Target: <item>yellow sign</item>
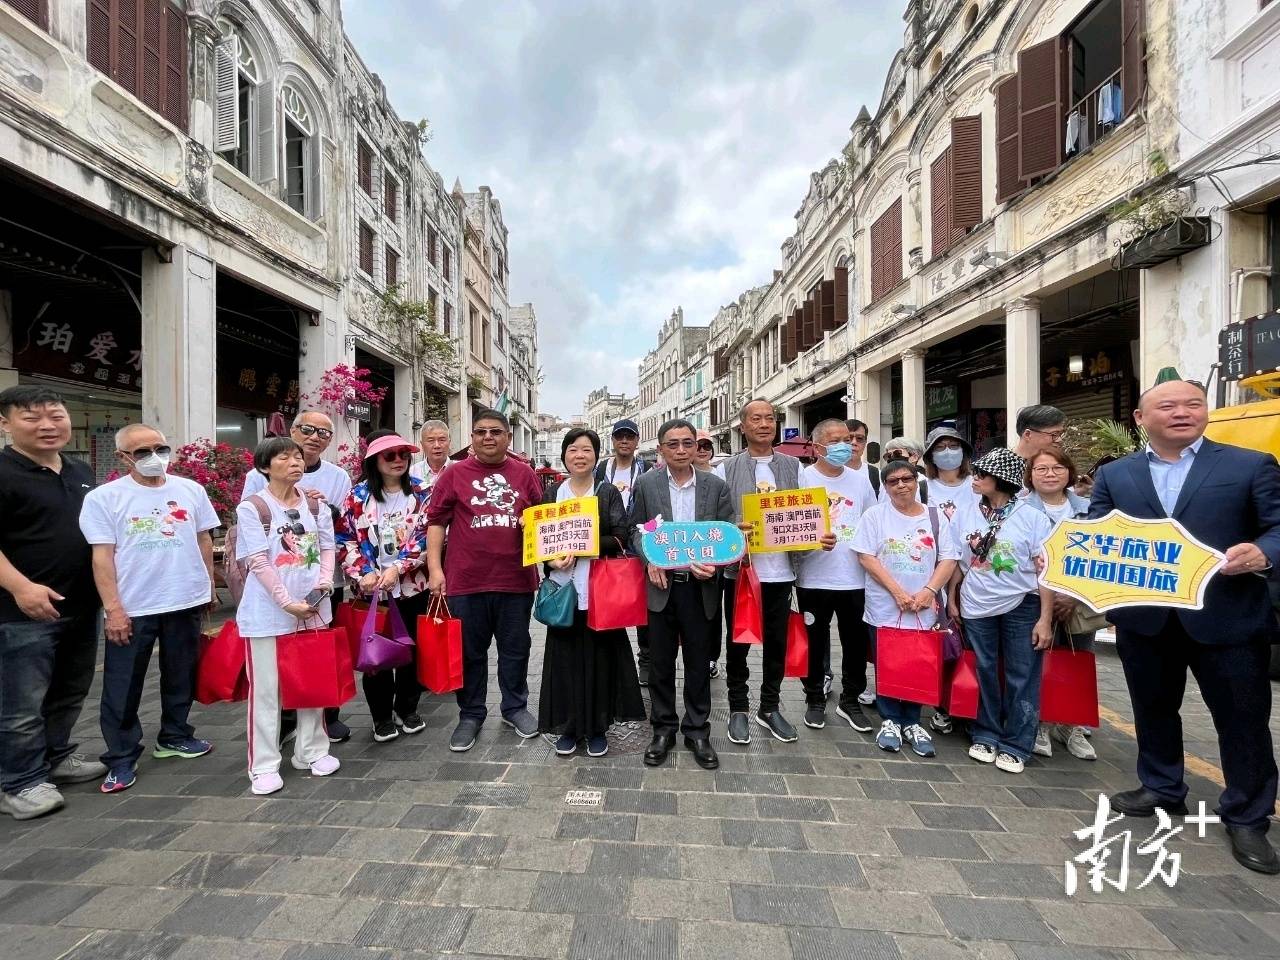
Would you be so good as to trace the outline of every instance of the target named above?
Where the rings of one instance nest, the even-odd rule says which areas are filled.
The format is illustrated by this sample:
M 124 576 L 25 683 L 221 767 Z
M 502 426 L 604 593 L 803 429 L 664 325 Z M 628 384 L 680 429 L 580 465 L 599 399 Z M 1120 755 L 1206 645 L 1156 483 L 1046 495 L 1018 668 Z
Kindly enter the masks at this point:
M 772 553 L 813 549 L 819 546 L 819 539 L 830 531 L 830 524 L 827 491 L 823 487 L 742 495 L 742 521 L 753 526 L 747 537 L 749 553 Z
M 525 566 L 568 555 L 595 558 L 599 553 L 598 537 L 599 533 L 598 500 L 594 495 L 554 503 L 537 505 L 524 510 L 523 561 Z
M 1046 563 L 1039 581 L 1046 586 L 1079 599 L 1099 612 L 1130 606 L 1156 606 L 1201 609 L 1207 583 L 1225 562 L 1223 555 L 1195 539 L 1179 523 L 1171 519 L 1137 519 L 1115 510 L 1097 520 L 1067 520 L 1058 525 L 1045 544 Z

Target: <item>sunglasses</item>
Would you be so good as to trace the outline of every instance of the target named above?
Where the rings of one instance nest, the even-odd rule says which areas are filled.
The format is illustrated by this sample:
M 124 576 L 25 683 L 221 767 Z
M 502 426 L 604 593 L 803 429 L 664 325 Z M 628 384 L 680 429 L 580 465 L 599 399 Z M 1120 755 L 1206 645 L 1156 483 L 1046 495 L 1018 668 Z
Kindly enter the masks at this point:
M 391 461 L 410 460 L 410 454 L 407 450 L 401 449 L 394 449 L 396 450 L 383 451 L 378 454 L 380 459 L 389 462 Z
M 296 509 L 288 509 L 284 511 L 286 517 L 290 522 L 287 527 L 289 531 L 296 535 L 304 535 L 306 532 L 306 528 L 300 521 L 300 512 Z
M 916 483 L 916 479 L 907 475 L 886 480 L 885 484 L 890 487 L 899 486 L 908 486 Z
M 308 424 L 300 424 L 294 428 L 305 437 L 309 437 L 314 435 L 326 440 L 333 438 L 333 430 Z
M 907 452 L 899 450 L 891 450 L 886 453 L 885 456 L 887 460 L 901 459 L 905 460 L 909 459 L 909 455 Z
M 161 457 L 169 456 L 173 449 L 167 445 L 158 445 L 153 447 L 140 447 L 134 450 L 129 451 L 129 455 L 135 459 L 142 459 L 154 454 Z
M 697 449 L 701 451 L 709 451 L 713 450 L 713 443 L 706 441 L 700 441 L 697 445 Z
M 496 427 L 494 428 L 475 428 L 471 431 L 473 436 L 483 438 L 487 437 L 498 438 L 504 436 L 507 432 L 505 428 Z

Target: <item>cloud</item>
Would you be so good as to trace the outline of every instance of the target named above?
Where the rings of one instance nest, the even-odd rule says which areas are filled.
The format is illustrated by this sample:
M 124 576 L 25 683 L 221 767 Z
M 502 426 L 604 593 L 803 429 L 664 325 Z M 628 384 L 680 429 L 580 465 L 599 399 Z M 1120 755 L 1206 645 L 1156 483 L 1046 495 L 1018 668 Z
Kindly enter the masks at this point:
M 501 201 L 511 240 L 512 303 L 533 302 L 540 322 L 541 410 L 566 416 L 578 412 L 587 392 L 599 386 L 634 393 L 638 360 L 656 345 L 656 331 L 677 305 L 690 325 L 707 325 L 721 305 L 769 279 L 813 172 L 838 153 L 861 103 L 876 107 L 889 61 L 902 40 L 901 0 L 726 2 L 623 4 L 607 0 L 499 0 L 483 4 L 443 0 L 346 0 L 344 22 L 366 64 L 381 76 L 401 117 L 429 117 L 434 134 L 426 156 L 450 184 L 458 176 L 467 190 L 488 183 Z

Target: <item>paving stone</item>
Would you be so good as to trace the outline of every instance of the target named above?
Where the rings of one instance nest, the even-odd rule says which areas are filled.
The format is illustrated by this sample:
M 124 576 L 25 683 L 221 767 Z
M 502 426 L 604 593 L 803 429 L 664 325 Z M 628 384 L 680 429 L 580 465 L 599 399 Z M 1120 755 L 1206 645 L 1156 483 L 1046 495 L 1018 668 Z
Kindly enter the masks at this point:
M 1032 941 L 1057 942 L 1056 936 L 1030 906 L 1018 900 L 978 899 L 945 895 L 934 895 L 931 899 L 935 908 L 950 932 L 961 939 L 991 939 L 1011 941 Z
M 762 924 L 723 922 L 685 922 L 680 925 L 680 955 L 685 960 L 777 960 L 788 955 L 789 947 L 786 932 L 779 928 Z
M 0 893 L 0 923 L 7 923 L 31 925 L 49 925 L 57 923 L 104 890 L 102 886 L 76 885 L 57 885 L 38 882 L 26 882 Z
M 1079 851 L 1060 839 L 1052 837 L 1039 837 L 1006 833 L 978 833 L 973 837 L 994 862 L 1034 863 L 1046 865 L 1060 865 L 1072 859 Z
M 877 891 L 898 891 L 918 893 L 950 893 L 963 894 L 969 890 L 954 864 L 938 860 L 892 856 L 860 856 L 859 862 L 869 889 Z
M 8 924 L 0 924 L 0 940 L 4 945 L 6 960 L 56 960 L 66 955 L 79 944 L 95 936 L 84 930 Z
M 852 888 L 867 888 L 867 883 L 857 858 L 850 855 L 804 852 L 774 851 L 768 853 L 774 881 L 785 886 L 842 886 Z
M 207 854 L 192 859 L 164 880 L 164 885 L 179 888 L 247 889 L 271 867 L 278 862 L 274 857 L 251 855 Z
M 580 916 L 575 919 L 568 951 L 568 960 L 677 960 L 679 953 L 679 929 L 674 921 L 665 919 L 647 920 L 613 918 L 606 923 L 596 917 Z
M 401 803 L 345 801 L 339 803 L 323 817 L 321 822 L 327 826 L 342 827 L 390 827 L 396 825 L 410 809 L 409 805 Z
M 561 798 L 561 803 L 554 809 L 512 808 L 493 807 L 481 810 L 479 819 L 472 829 L 476 834 L 491 834 L 510 837 L 516 836 L 549 838 L 555 836 L 559 826 L 563 804 Z
M 631 878 L 598 876 L 567 875 L 543 873 L 538 878 L 529 906 L 532 910 L 547 913 L 581 913 L 617 916 L 625 912 L 631 885 Z
M 197 852 L 214 852 L 237 853 L 244 852 L 264 840 L 274 828 L 260 824 L 242 824 L 233 827 L 222 823 L 199 823 L 188 826 L 165 845 L 167 849 Z
M 888 832 L 899 849 L 906 856 L 930 857 L 951 860 L 986 860 L 991 859 L 971 834 L 957 831 L 943 830 L 889 828 Z
M 745 847 L 765 849 L 776 848 L 792 850 L 805 850 L 807 845 L 801 823 L 790 821 L 729 820 L 721 820 L 722 841 L 728 847 Z
M 351 829 L 327 852 L 327 856 L 367 861 L 410 862 L 428 835 L 424 832 L 399 829 Z
M 627 912 L 634 917 L 667 917 L 692 920 L 719 920 L 732 915 L 729 888 L 726 884 L 680 880 L 669 880 L 640 877 L 635 880 L 632 886 Z
M 585 871 L 590 855 L 590 843 L 578 840 L 564 840 L 511 837 L 499 861 L 499 868 L 525 870 L 541 870 L 577 874 Z
M 570 811 L 562 815 L 555 836 L 561 839 L 585 839 L 627 841 L 635 841 L 637 826 L 637 814 L 613 814 Z
M 351 943 L 376 907 L 376 903 L 364 900 L 344 900 L 326 897 L 292 896 L 286 898 L 276 910 L 259 925 L 254 934 L 258 938 L 290 941 Z
M 448 869 L 443 880 L 432 899 L 442 905 L 494 907 L 521 910 L 527 908 L 537 884 L 539 875 L 533 872 L 516 870 L 460 867 Z
M 962 941 L 957 939 L 897 933 L 891 935 L 903 960 L 1018 960 L 1012 945 L 990 941 Z M 1039 947 L 1046 945 L 1036 944 L 1030 946 Z
M 324 856 L 329 854 L 348 833 L 347 829 L 314 825 L 302 826 L 282 825 L 272 827 L 255 843 L 252 849 L 259 853 L 280 856 Z
M 415 856 L 416 862 L 452 865 L 497 866 L 506 843 L 506 838 L 497 836 L 484 836 L 453 834 L 432 834 L 425 840 Z
M 802 821 L 834 822 L 836 818 L 829 800 L 821 798 L 760 796 L 756 798 L 756 812 L 761 819 L 772 819 Z
M 1067 840 L 1074 831 L 1084 826 L 1079 812 L 1060 810 L 1032 809 L 1021 807 L 998 806 L 989 808 L 990 813 L 1008 832 L 1041 836 L 1048 835 L 1057 836 Z
M 987 809 L 971 806 L 915 804 L 913 809 L 918 819 L 927 827 L 944 828 L 956 830 L 1005 832 L 1005 828 L 991 816 Z
M 416 804 L 408 810 L 396 825 L 409 828 L 428 830 L 465 832 L 470 830 L 480 818 L 481 811 L 472 807 L 450 805 Z
M 805 928 L 800 928 L 787 931 L 794 960 L 898 960 L 900 953 L 894 940 L 886 934 L 875 931 Z
M 347 946 L 338 944 L 298 944 L 288 947 L 281 960 L 395 960 L 395 956 L 390 951 Z
M 973 895 L 981 897 L 1004 897 L 1016 892 L 1022 898 L 1052 899 L 1065 895 L 1062 883 L 1041 865 L 980 862 L 956 862 L 955 867 Z
M 1076 810 L 1092 810 L 1096 808 L 1097 801 L 1096 796 L 1090 796 L 1082 791 L 1064 788 L 1020 786 L 1009 788 L 1016 798 L 1026 806 L 1036 808 L 1046 808 Z
M 888 932 L 947 935 L 947 930 L 927 897 L 920 895 L 872 891 L 831 889 L 829 894 L 841 927 Z
M 801 825 L 808 847 L 817 852 L 851 853 L 857 855 L 874 855 L 895 856 L 900 852 L 885 828 L 872 825 L 867 826 L 856 824 L 831 824 L 806 822 Z
M 1080 945 L 1063 946 L 1044 944 L 1019 943 L 1011 945 L 1017 960 L 1132 960 L 1134 953 L 1095 949 L 1083 949 Z M 1160 955 L 1167 958 L 1167 954 Z
M 609 788 L 639 790 L 643 785 L 645 770 L 632 767 L 618 767 L 594 765 L 578 766 L 573 773 L 572 782 L 579 787 Z
M 836 926 L 838 922 L 827 891 L 818 889 L 789 889 L 733 883 L 730 887 L 734 918 L 743 921 L 785 926 L 800 925 Z
M 364 897 L 375 900 L 392 900 L 423 901 L 430 900 L 444 879 L 445 871 L 438 867 L 424 867 L 411 863 L 364 863 L 342 890 L 343 897 Z
M 741 796 L 701 792 L 686 792 L 678 794 L 678 814 L 683 817 L 712 818 L 727 818 L 740 817 L 752 811 L 754 806 L 751 801 Z
M 464 784 L 453 801 L 455 804 L 482 807 L 520 807 L 528 802 L 530 790 L 529 786 L 524 784 L 498 783 L 479 783 L 477 784 Z
M 820 775 L 814 776 L 788 775 L 786 779 L 789 793 L 794 796 L 806 796 L 833 799 L 841 799 L 862 798 L 866 796 L 861 786 L 867 778 L 844 778 Z
M 157 849 L 172 842 L 193 827 L 187 823 L 160 821 L 124 821 L 109 829 L 93 840 L 85 845 L 101 849 L 123 849 L 137 851 L 148 851 Z
M 781 774 L 754 774 L 717 771 L 714 775 L 715 790 L 719 793 L 763 794 L 784 795 L 788 794 L 787 781 Z
M 728 751 L 720 753 L 721 771 L 729 772 L 792 774 L 812 774 L 816 773 L 814 762 L 810 757 L 785 754 L 758 755 L 749 753 L 743 754 Z M 805 750 L 810 749 L 811 745 L 806 745 Z
M 484 909 L 477 911 L 472 919 L 463 944 L 468 951 L 517 957 L 544 958 L 561 958 L 567 952 L 572 931 L 562 916 L 519 911 Z
M 1134 908 L 1116 905 L 1083 903 L 1058 900 L 1042 901 L 1037 899 L 1030 904 L 1059 939 L 1067 943 L 1106 948 L 1172 950 L 1174 945 Z
M 1163 892 L 1178 905 L 1188 908 L 1207 910 L 1237 910 L 1247 912 L 1280 912 L 1280 906 L 1273 900 L 1263 896 L 1240 877 L 1233 875 L 1205 877 L 1180 874 L 1177 883 L 1171 888 L 1165 887 Z
M 680 816 L 657 816 L 642 815 L 638 816 L 637 842 L 654 843 L 701 845 L 722 845 L 722 836 L 718 820 L 707 818 L 699 818 Z
M 262 822 L 281 824 L 312 824 L 320 822 L 335 806 L 335 801 L 304 799 L 290 799 L 279 797 L 259 807 L 249 819 Z
M 289 894 L 305 894 L 321 896 L 337 896 L 357 872 L 358 865 L 349 860 L 327 859 L 306 857 L 279 861 L 273 865 L 252 884 L 254 892 L 275 892 Z
M 187 900 L 190 895 L 189 891 L 136 886 L 124 887 L 116 886 L 107 888 L 60 921 L 62 925 L 67 926 L 123 930 L 148 930 Z
M 183 944 L 183 938 L 159 934 L 107 932 L 103 931 L 89 936 L 66 956 L 65 960 L 172 960 Z
M 79 848 L 60 849 L 56 848 L 40 848 L 26 853 L 23 859 L 0 872 L 0 878 L 12 880 L 27 880 L 37 878 L 45 882 L 71 882 L 109 856 L 102 851 Z
M 607 789 L 603 808 L 606 812 L 623 813 L 672 815 L 677 813 L 677 794 L 667 791 L 656 791 Z
M 182 910 L 171 914 L 159 923 L 159 930 L 168 933 L 217 937 L 248 938 L 253 931 L 282 901 L 281 897 L 272 895 L 230 894 L 196 891 L 184 904 Z
M 354 944 L 362 946 L 384 946 L 402 949 L 413 949 L 428 944 L 439 951 L 455 951 L 459 949 L 474 911 L 462 908 L 396 903 L 385 903 L 378 906 L 355 937 Z
M 897 800 L 847 799 L 829 799 L 830 803 L 838 822 L 842 823 L 884 827 L 890 826 L 907 827 L 918 827 L 923 826 L 915 814 L 913 806 L 909 803 Z
M 671 845 L 650 845 L 597 842 L 592 845 L 592 854 L 587 870 L 588 875 L 631 877 L 648 877 L 674 879 L 680 878 L 678 848 Z
M 900 800 L 927 803 L 938 803 L 940 799 L 933 785 L 929 782 L 914 780 L 866 780 L 857 782 L 867 798 L 875 800 Z
M 1161 909 L 1145 908 L 1140 911 L 1179 951 L 1238 957 L 1280 957 L 1280 941 L 1268 934 L 1241 914 L 1216 911 L 1193 911 L 1182 909 Z

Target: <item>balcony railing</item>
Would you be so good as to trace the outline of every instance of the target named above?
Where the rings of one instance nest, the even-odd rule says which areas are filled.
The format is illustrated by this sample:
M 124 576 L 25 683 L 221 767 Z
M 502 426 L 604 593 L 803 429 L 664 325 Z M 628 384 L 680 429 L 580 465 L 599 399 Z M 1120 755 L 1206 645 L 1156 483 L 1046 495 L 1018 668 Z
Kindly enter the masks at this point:
M 1069 158 L 1084 151 L 1115 129 L 1124 120 L 1124 98 L 1122 82 L 1122 69 L 1117 69 L 1114 73 L 1072 105 L 1064 119 L 1065 128 L 1064 153 Z

